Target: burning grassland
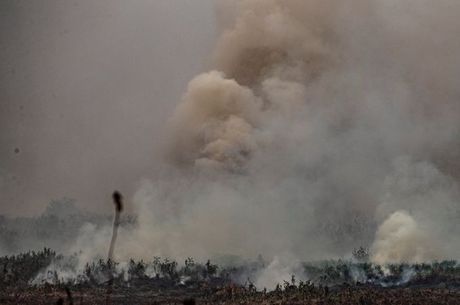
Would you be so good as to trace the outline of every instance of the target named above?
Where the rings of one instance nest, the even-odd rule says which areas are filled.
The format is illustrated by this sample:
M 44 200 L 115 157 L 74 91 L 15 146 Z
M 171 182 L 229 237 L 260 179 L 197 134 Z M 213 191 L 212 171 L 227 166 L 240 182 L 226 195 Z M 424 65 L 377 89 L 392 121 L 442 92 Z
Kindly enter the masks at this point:
M 73 217 L 78 212 L 67 205 L 64 215 L 44 215 L 38 220 L 0 218 L 0 250 L 9 256 L 0 257 L 2 291 L 4 304 L 16 297 L 28 302 L 39 294 L 53 298 L 71 299 L 99 303 L 104 297 L 116 303 L 178 303 L 187 296 L 202 303 L 349 304 L 381 304 L 393 300 L 402 304 L 458 304 L 460 271 L 460 225 L 460 109 L 458 83 L 460 76 L 458 33 L 460 2 L 451 0 L 441 1 L 337 0 L 221 0 L 217 6 L 218 39 L 209 60 L 209 68 L 191 79 L 156 140 L 159 152 L 143 170 L 146 177 L 127 198 L 123 209 L 121 193 L 114 193 L 115 217 Z M 60 255 L 48 249 L 14 255 L 8 254 L 55 245 Z M 123 218 L 122 211 L 131 213 L 134 217 Z
M 13 287 L 73 286 L 90 287 L 104 287 L 111 278 L 116 287 L 133 287 L 144 286 L 152 288 L 182 287 L 187 288 L 211 287 L 216 288 L 233 285 L 256 291 L 278 291 L 285 290 L 292 286 L 299 287 L 327 287 L 369 285 L 377 287 L 409 287 L 422 286 L 433 287 L 441 284 L 447 287 L 457 288 L 460 283 L 460 265 L 454 261 L 449 261 L 414 264 L 405 263 L 380 265 L 354 258 L 350 260 L 334 260 L 311 263 L 301 262 L 284 262 L 277 259 L 269 263 L 260 256 L 255 260 L 242 260 L 217 264 L 207 260 L 202 264 L 189 257 L 183 263 L 166 258 L 155 257 L 148 261 L 132 259 L 126 262 L 109 261 L 102 259 L 80 266 L 77 254 L 69 257 L 57 254 L 48 248 L 38 252 L 29 252 L 18 255 L 0 257 L 2 269 L 0 283 L 4 288 Z
M 112 304 L 184 304 L 184 299 L 194 299 L 199 304 L 381 304 L 392 303 L 402 304 L 456 304 L 460 295 L 460 265 L 453 261 L 437 262 L 422 264 L 400 264 L 378 265 L 367 262 L 359 262 L 356 256 L 353 261 L 329 261 L 313 263 L 302 263 L 290 269 L 275 263 L 267 263 L 261 257 L 253 261 L 243 261 L 235 265 L 219 266 L 211 262 L 199 263 L 190 258 L 183 263 L 167 259 L 154 258 L 150 261 L 109 262 L 102 260 L 86 264 L 82 270 L 77 270 L 78 266 L 75 258 L 58 255 L 53 251 L 46 249 L 39 252 L 30 252 L 15 256 L 1 257 L 0 262 L 3 269 L 0 275 L 0 300 L 2 304 L 53 304 L 62 298 L 67 301 L 69 293 L 75 304 L 100 304 L 105 302 L 108 281 L 113 280 L 110 298 Z M 268 274 L 271 282 L 267 282 Z

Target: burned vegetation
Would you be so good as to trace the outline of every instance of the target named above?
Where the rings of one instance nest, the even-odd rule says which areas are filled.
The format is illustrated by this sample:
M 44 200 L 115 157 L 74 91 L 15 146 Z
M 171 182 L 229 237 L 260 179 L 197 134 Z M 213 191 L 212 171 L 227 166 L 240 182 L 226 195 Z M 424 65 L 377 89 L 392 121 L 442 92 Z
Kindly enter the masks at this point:
M 382 265 L 371 262 L 369 250 L 363 247 L 356 248 L 349 259 L 297 263 L 289 269 L 265 260 L 261 254 L 254 260 L 231 257 L 217 257 L 215 262 L 208 260 L 201 262 L 189 257 L 183 261 L 155 256 L 148 260 L 115 261 L 117 234 L 120 225 L 126 226 L 135 225 L 135 220 L 122 222 L 123 198 L 119 192 L 114 192 L 112 197 L 114 204 L 113 230 L 107 257 L 85 262 L 80 252 L 64 255 L 48 248 L 38 251 L 30 251 L 15 255 L 0 256 L 0 304 L 370 304 L 388 304 L 388 302 L 400 304 L 457 304 L 460 297 L 460 264 L 455 260 L 415 264 L 403 263 Z M 49 210 L 60 210 L 61 204 L 51 204 Z M 61 215 L 64 219 L 77 215 L 74 210 L 70 215 Z M 260 280 L 268 276 L 272 282 Z M 73 205 L 65 203 L 67 209 Z
M 267 267 L 267 263 L 262 259 L 241 262 L 233 266 L 221 266 L 208 261 L 200 263 L 191 258 L 181 262 L 165 258 L 154 257 L 149 261 L 131 259 L 127 262 L 118 262 L 102 259 L 86 264 L 79 270 L 77 256 L 63 256 L 49 249 L 36 252 L 32 251 L 17 255 L 0 257 L 0 304 L 54 304 L 61 299 L 67 305 L 69 301 L 69 291 L 75 304 L 102 304 L 107 301 L 107 285 L 111 281 L 110 304 L 180 304 L 193 301 L 200 304 L 385 304 L 389 301 L 399 304 L 457 304 L 460 297 L 460 265 L 454 261 L 448 261 L 419 264 L 391 264 L 383 266 L 356 260 L 344 261 L 340 260 L 301 264 L 301 272 L 281 281 L 272 289 L 256 286 L 255 281 Z

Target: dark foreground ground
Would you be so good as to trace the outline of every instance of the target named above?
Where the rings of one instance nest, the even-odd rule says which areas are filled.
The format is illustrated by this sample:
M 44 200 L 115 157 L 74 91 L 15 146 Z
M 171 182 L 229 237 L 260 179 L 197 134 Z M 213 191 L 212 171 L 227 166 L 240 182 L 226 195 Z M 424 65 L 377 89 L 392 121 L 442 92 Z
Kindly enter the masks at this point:
M 265 292 L 257 292 L 231 286 L 220 289 L 210 290 L 206 288 L 194 289 L 149 290 L 148 288 L 136 289 L 132 288 L 114 289 L 107 303 L 107 290 L 100 288 L 75 288 L 71 292 L 71 300 L 64 287 L 60 288 L 52 287 L 31 288 L 26 291 L 16 291 L 12 289 L 0 292 L 0 304 L 82 304 L 89 305 L 94 304 L 111 304 L 116 305 L 127 304 L 131 305 L 164 304 L 284 304 L 320 304 L 324 305 L 330 304 L 365 305 L 379 304 L 424 305 L 449 304 L 460 305 L 460 288 L 434 287 L 406 287 L 386 288 L 369 286 L 353 287 L 346 286 L 331 288 L 310 288 L 302 289 L 297 287 L 283 291 Z

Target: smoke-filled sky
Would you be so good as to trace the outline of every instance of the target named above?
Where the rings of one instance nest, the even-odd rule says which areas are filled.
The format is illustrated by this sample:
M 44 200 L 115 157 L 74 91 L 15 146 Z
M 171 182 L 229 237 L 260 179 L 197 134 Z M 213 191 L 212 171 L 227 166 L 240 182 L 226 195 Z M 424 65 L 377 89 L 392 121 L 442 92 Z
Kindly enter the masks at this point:
M 0 92 L 0 213 L 19 215 L 40 213 L 51 199 L 67 196 L 76 199 L 81 206 L 97 211 L 105 211 L 110 205 L 110 194 L 115 188 L 131 194 L 141 178 L 151 169 L 165 124 L 178 101 L 189 79 L 198 72 L 206 68 L 216 32 L 214 9 L 211 0 L 190 1 L 178 0 L 169 1 L 143 0 L 132 1 L 110 0 L 59 1 L 55 0 L 31 1 L 4 0 L 0 2 L 1 71 Z
M 136 228 L 120 232 L 119 258 L 159 255 L 181 257 L 231 253 L 243 256 L 267 255 L 306 259 L 348 256 L 355 246 L 369 246 L 374 262 L 420 261 L 444 258 L 459 258 L 460 180 L 460 29 L 458 0 L 348 0 L 212 0 L 208 1 L 126 1 L 68 4 L 50 3 L 46 6 L 24 2 L 7 2 L 2 9 L 3 61 L 7 63 L 2 82 L 2 177 L 2 212 L 23 214 L 37 212 L 50 198 L 64 196 L 76 198 L 82 206 L 102 211 L 114 187 L 127 193 L 138 221 Z M 109 238 L 110 228 L 85 227 L 71 251 L 87 249 L 86 258 L 106 251 L 95 247 Z

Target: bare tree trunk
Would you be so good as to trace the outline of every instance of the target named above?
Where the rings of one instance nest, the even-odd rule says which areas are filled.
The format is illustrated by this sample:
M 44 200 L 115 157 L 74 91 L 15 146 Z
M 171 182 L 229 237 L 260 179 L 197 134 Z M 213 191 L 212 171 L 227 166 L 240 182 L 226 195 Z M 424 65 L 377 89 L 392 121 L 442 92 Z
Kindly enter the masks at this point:
M 107 291 L 106 304 L 109 305 L 111 300 L 112 289 L 113 281 L 114 281 L 112 268 L 114 251 L 115 247 L 120 219 L 120 215 L 123 209 L 123 204 L 122 202 L 123 198 L 121 194 L 117 191 L 115 191 L 112 197 L 114 202 L 115 208 L 115 213 L 113 225 L 113 230 L 108 255 L 108 261 L 107 259 L 108 266 L 109 278 Z

